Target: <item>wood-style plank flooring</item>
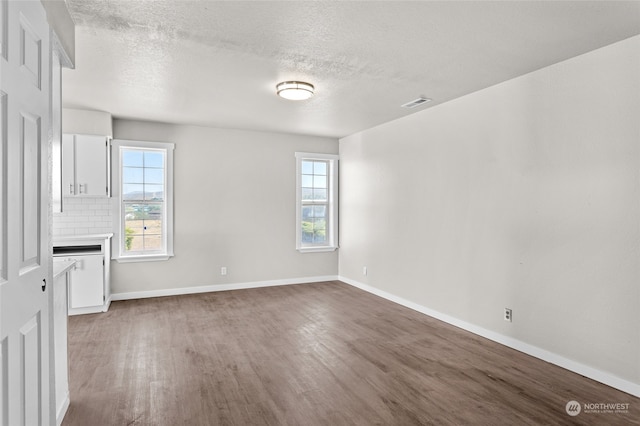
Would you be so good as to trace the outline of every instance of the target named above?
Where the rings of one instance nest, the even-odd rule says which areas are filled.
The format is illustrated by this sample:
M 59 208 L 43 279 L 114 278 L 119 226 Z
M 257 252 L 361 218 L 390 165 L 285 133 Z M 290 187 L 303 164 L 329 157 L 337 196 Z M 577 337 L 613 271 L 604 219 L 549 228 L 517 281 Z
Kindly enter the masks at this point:
M 107 313 L 71 317 L 69 321 L 70 379 L 71 404 L 63 426 L 138 425 L 470 425 L 562 425 L 567 424 L 620 425 L 640 424 L 640 399 L 503 346 L 339 282 L 330 282 L 115 302 Z M 583 403 L 629 403 L 628 413 L 583 413 L 571 418 L 564 409 L 571 399 Z

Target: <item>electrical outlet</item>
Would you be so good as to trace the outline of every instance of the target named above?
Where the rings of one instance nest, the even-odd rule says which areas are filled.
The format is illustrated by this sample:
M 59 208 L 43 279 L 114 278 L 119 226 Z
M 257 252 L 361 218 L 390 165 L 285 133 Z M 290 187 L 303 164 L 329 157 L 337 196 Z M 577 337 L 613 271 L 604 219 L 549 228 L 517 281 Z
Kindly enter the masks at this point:
M 225 267 L 221 267 L 221 271 L 220 272 L 222 276 L 227 275 L 227 268 Z
M 505 308 L 504 311 L 504 320 L 508 322 L 512 322 L 513 315 L 512 314 L 512 310 L 509 308 Z
M 364 265 L 362 270 L 363 276 L 367 276 L 367 267 L 365 266 Z

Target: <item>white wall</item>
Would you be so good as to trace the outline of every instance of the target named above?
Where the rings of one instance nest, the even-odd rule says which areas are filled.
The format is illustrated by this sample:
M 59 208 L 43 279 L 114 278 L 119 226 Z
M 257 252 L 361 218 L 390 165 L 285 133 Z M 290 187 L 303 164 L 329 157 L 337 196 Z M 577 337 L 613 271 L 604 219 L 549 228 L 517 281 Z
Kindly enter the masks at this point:
M 112 117 L 110 113 L 102 111 L 87 110 L 67 108 L 63 108 L 62 115 L 62 133 L 71 134 L 81 134 L 106 136 L 111 137 L 113 133 L 112 128 Z
M 112 293 L 122 293 L 182 288 L 207 285 L 242 283 L 338 275 L 338 256 L 336 252 L 299 254 L 295 249 L 295 151 L 338 154 L 338 143 L 336 139 L 144 122 L 115 119 L 114 124 L 114 139 L 175 142 L 175 176 L 174 245 L 175 257 L 165 262 L 121 263 L 112 262 Z M 219 270 L 223 266 L 228 267 L 228 274 L 222 277 Z
M 340 276 L 371 286 L 433 310 L 542 349 L 633 383 L 640 384 L 640 70 L 640 40 L 638 36 L 340 140 L 341 170 L 341 221 Z M 513 308 L 513 324 L 502 320 L 504 307 Z M 361 275 L 366 264 L 368 276 Z

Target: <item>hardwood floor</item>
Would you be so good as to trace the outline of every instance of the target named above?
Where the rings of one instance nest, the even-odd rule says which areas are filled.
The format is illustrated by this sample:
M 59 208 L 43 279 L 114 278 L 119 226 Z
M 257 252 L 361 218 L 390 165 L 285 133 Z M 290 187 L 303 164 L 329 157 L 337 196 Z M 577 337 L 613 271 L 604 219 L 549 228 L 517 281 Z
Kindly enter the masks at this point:
M 640 424 L 640 399 L 459 329 L 339 282 L 330 282 L 116 302 L 107 313 L 71 317 L 69 321 L 70 379 L 71 405 L 62 425 L 288 425 L 467 425 L 562 425 L 566 424 L 621 425 Z M 571 399 L 583 403 L 629 403 L 628 413 L 583 413 L 571 418 L 564 409 Z

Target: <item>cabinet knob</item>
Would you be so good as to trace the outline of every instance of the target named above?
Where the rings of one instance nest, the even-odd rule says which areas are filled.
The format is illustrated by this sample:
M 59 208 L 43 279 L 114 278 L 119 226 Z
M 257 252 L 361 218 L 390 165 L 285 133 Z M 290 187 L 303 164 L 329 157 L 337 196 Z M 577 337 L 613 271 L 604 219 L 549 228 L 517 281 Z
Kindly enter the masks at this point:
M 41 287 L 43 292 L 45 292 L 47 284 L 46 281 L 46 279 L 43 279 L 43 283 Z

